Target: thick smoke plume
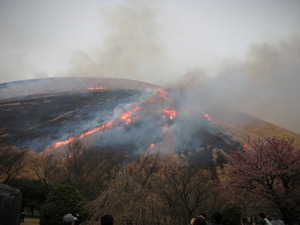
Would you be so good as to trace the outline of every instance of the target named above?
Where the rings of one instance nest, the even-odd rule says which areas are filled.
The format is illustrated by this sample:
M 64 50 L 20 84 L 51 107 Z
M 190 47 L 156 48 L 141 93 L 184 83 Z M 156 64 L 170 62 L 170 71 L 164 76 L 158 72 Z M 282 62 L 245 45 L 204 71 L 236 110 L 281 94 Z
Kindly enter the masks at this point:
M 68 74 L 71 76 L 106 77 L 117 77 L 148 81 L 150 76 L 152 81 L 158 81 L 160 76 L 162 76 L 162 65 L 164 58 L 164 42 L 161 35 L 162 29 L 158 21 L 159 9 L 153 1 L 149 2 L 134 0 L 129 0 L 124 3 L 113 7 L 105 7 L 101 9 L 101 13 L 103 20 L 103 27 L 109 30 L 107 35 L 105 35 L 103 42 L 99 48 L 92 52 L 78 51 L 74 52 L 71 59 L 72 69 Z
M 300 113 L 298 101 L 299 92 L 300 48 L 299 28 L 292 27 L 300 22 L 299 16 L 289 17 L 298 22 L 286 23 L 295 31 L 295 35 L 284 36 L 280 39 L 276 37 L 273 42 L 268 41 L 262 42 L 257 41 L 249 46 L 245 55 L 239 58 L 230 58 L 230 54 L 223 58 L 215 57 L 213 62 L 208 63 L 212 68 L 205 67 L 201 59 L 212 58 L 209 53 L 213 54 L 219 48 L 211 45 L 207 47 L 206 44 L 215 42 L 205 42 L 205 34 L 212 30 L 216 31 L 211 39 L 218 39 L 219 30 L 223 30 L 224 39 L 234 41 L 230 39 L 237 36 L 236 41 L 241 41 L 246 36 L 239 36 L 248 23 L 250 30 L 256 29 L 257 24 L 253 23 L 257 18 L 242 17 L 245 23 L 233 19 L 235 31 L 229 28 L 220 27 L 219 19 L 226 14 L 226 18 L 231 18 L 232 8 L 225 10 L 228 6 L 216 4 L 209 5 L 193 3 L 185 4 L 163 4 L 157 1 L 125 0 L 101 6 L 99 16 L 102 21 L 99 32 L 99 42 L 93 45 L 91 50 L 78 46 L 77 51 L 73 51 L 70 61 L 70 68 L 66 66 L 56 74 L 50 74 L 34 61 L 31 55 L 40 54 L 40 50 L 47 46 L 47 54 L 44 60 L 53 59 L 52 54 L 60 59 L 60 52 L 53 52 L 52 45 L 61 48 L 72 42 L 72 38 L 56 43 L 47 32 L 54 31 L 57 36 L 66 30 L 74 32 L 72 37 L 84 35 L 85 31 L 76 30 L 76 22 L 70 23 L 72 27 L 60 26 L 67 20 L 73 21 L 81 12 L 87 16 L 90 9 L 75 1 L 70 9 L 68 4 L 62 3 L 49 5 L 37 4 L 31 2 L 21 7 L 21 1 L 12 3 L 3 1 L 0 8 L 1 24 L 3 31 L 0 36 L 3 48 L 0 57 L 1 76 L 2 80 L 20 80 L 35 77 L 55 76 L 102 77 L 114 77 L 140 80 L 156 84 L 179 88 L 185 90 L 186 94 L 179 96 L 182 100 L 179 108 L 194 107 L 201 107 L 201 111 L 212 107 L 219 111 L 229 108 L 236 108 L 293 131 L 300 133 Z M 282 3 L 276 2 L 270 4 L 253 2 L 250 9 L 260 13 L 257 17 L 274 20 L 278 17 L 277 10 L 283 13 L 289 12 L 293 15 L 295 10 L 299 9 L 299 2 Z M 177 23 L 176 12 L 183 12 L 186 8 L 188 12 L 193 10 L 201 12 L 205 18 L 210 18 L 206 25 L 201 18 L 190 16 L 196 20 L 194 24 L 182 23 Z M 284 15 L 278 24 L 278 29 L 286 28 Z M 35 32 L 35 28 L 42 19 L 47 25 Z M 57 18 L 43 17 L 46 12 L 61 16 Z M 71 10 L 66 13 L 56 14 L 58 8 Z M 270 12 L 263 17 L 259 17 L 266 6 Z M 239 9 L 244 10 L 246 3 L 238 4 Z M 176 41 L 176 36 L 181 36 L 188 39 Z M 182 6 L 182 10 L 175 11 L 177 6 Z M 6 20 L 11 15 L 15 15 L 12 20 Z M 191 32 L 189 37 L 184 31 Z M 84 20 L 84 16 L 80 16 L 80 20 Z M 202 7 L 210 11 L 205 12 Z M 232 30 L 233 34 L 227 35 Z
M 191 105 L 196 99 L 205 104 L 199 104 L 220 111 L 232 108 L 236 108 L 275 124 L 296 132 L 300 134 L 300 105 L 298 104 L 300 93 L 299 85 L 300 81 L 299 70 L 300 72 L 300 40 L 299 36 L 294 36 L 276 43 L 267 43 L 253 44 L 243 60 L 225 60 L 216 75 L 212 77 L 206 75 L 202 70 L 197 70 L 187 73 L 180 84 L 184 88 L 190 93 L 187 101 L 187 105 Z
M 129 0 L 110 9 L 106 8 L 102 10 L 102 15 L 105 19 L 105 24 L 111 29 L 110 33 L 104 40 L 103 45 L 92 54 L 85 52 L 75 52 L 72 59 L 75 66 L 69 75 L 90 76 L 99 77 L 103 76 L 114 77 L 124 77 L 168 85 L 184 87 L 186 94 L 181 107 L 185 108 L 193 106 L 195 101 L 200 101 L 199 107 L 214 108 L 219 111 L 229 108 L 237 108 L 263 119 L 296 132 L 300 133 L 300 110 L 296 100 L 300 94 L 299 88 L 300 54 L 299 46 L 300 39 L 297 35 L 272 43 L 257 43 L 250 45 L 243 59 L 225 58 L 216 62 L 213 70 L 196 67 L 188 72 L 183 76 L 176 76 L 178 66 L 169 64 L 168 58 L 167 45 L 162 26 L 159 22 L 160 8 L 158 4 L 149 4 L 135 0 Z

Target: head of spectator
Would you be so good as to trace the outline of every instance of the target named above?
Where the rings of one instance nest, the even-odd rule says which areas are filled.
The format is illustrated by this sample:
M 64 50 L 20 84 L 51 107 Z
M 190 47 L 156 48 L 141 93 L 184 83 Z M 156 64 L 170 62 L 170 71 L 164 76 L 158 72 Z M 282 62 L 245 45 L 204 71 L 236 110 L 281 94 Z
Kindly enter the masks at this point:
M 259 213 L 259 217 L 263 219 L 267 218 L 266 217 L 265 213 L 261 213 L 263 212 Z
M 212 221 L 215 223 L 221 223 L 222 222 L 223 214 L 220 212 L 216 212 L 214 213 L 213 213 L 212 217 Z
M 101 225 L 113 225 L 114 223 L 114 221 L 112 215 L 106 214 L 107 215 L 103 215 L 101 218 Z
M 78 219 L 75 217 L 70 213 L 63 216 L 63 224 L 66 225 L 74 225 L 76 220 Z
M 202 216 L 199 216 L 195 218 L 193 225 L 206 225 L 207 223 L 206 219 Z

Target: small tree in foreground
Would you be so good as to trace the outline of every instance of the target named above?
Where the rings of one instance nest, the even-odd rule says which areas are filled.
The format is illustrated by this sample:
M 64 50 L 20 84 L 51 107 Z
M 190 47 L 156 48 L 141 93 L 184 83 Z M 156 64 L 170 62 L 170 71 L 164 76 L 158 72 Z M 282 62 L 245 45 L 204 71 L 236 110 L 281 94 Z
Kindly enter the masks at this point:
M 44 203 L 46 198 L 47 190 L 42 181 L 40 180 L 31 180 L 23 178 L 14 178 L 7 184 L 11 186 L 18 189 L 22 192 L 22 206 L 23 210 L 25 208 L 30 209 L 32 218 L 34 215 L 34 210 L 36 209 L 40 210 L 40 206 Z
M 225 183 L 226 190 L 230 190 L 230 192 L 236 196 L 242 196 L 248 200 L 248 205 L 253 200 L 264 203 L 278 209 L 281 213 L 286 223 L 293 224 L 296 219 L 296 212 L 299 207 L 300 201 L 299 189 L 300 181 L 300 151 L 292 147 L 293 139 L 280 139 L 273 137 L 265 137 L 252 140 L 248 139 L 248 145 L 241 151 L 232 151 L 230 155 L 229 154 L 228 178 Z
M 11 180 L 17 177 L 27 165 L 27 163 L 28 149 L 19 149 L 15 147 L 7 145 L 3 145 L 5 146 L 0 146 L 0 182 L 7 183 Z
M 62 219 L 65 214 L 72 213 L 78 213 L 83 219 L 85 215 L 85 205 L 86 203 L 84 197 L 78 190 L 71 186 L 61 185 L 56 188 L 48 193 L 46 201 L 42 208 L 40 220 L 40 225 L 53 225 L 62 224 Z
M 213 191 L 217 184 L 211 178 L 211 174 L 209 171 L 200 169 L 190 165 L 187 160 L 177 156 L 163 156 L 150 154 L 141 156 L 126 165 L 111 182 L 107 187 L 90 205 L 90 210 L 93 220 L 99 220 L 102 214 L 109 213 L 115 216 L 115 224 L 128 223 L 132 222 L 136 225 L 153 224 L 188 224 L 191 218 L 204 212 L 210 213 L 215 210 L 220 200 L 216 201 L 216 191 Z

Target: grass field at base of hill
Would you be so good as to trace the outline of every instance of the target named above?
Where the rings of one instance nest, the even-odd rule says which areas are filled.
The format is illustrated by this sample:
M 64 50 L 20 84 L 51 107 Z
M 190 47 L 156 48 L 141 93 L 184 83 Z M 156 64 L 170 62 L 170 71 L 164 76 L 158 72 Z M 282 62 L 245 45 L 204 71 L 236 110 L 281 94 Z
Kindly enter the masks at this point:
M 19 224 L 21 225 L 39 225 L 39 218 L 33 218 L 27 217 L 29 218 L 25 218 L 24 220 L 25 221 Z
M 33 218 L 27 217 L 29 218 L 25 218 L 24 222 L 21 222 L 20 225 L 37 225 L 41 224 L 39 222 L 39 218 Z M 83 223 L 86 225 L 99 225 L 99 222 L 95 221 L 94 222 L 90 221 L 87 221 Z

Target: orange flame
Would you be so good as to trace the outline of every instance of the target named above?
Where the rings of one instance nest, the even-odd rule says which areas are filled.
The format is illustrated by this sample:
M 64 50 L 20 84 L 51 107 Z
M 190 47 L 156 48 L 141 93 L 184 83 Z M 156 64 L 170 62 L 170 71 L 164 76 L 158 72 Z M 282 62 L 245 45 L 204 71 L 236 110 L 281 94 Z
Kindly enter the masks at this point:
M 70 143 L 74 141 L 76 139 L 73 137 L 68 138 L 67 140 L 55 143 L 53 146 L 49 147 L 47 147 L 45 151 L 48 152 L 54 149 L 58 148 L 62 146 Z
M 107 89 L 104 87 L 98 87 L 94 88 L 88 88 L 88 90 L 98 90 Z
M 210 118 L 209 114 L 203 114 L 203 116 L 209 120 L 210 122 L 211 120 L 211 116 Z
M 172 121 L 177 114 L 177 111 L 174 109 L 170 109 L 169 111 L 168 107 L 165 108 L 161 111 L 166 114 Z
M 111 121 L 99 127 L 97 127 L 91 130 L 89 130 L 81 134 L 78 138 L 80 139 L 86 136 L 94 133 L 105 128 L 108 128 L 112 126 L 113 122 Z
M 210 121 L 215 125 L 216 125 L 216 122 L 212 120 L 209 114 L 205 113 L 203 113 L 203 116 Z
M 80 139 L 84 137 L 92 134 L 96 132 L 105 128 L 110 128 L 113 124 L 113 122 L 111 121 L 101 126 L 95 128 L 91 130 L 86 131 L 77 137 L 77 139 Z M 51 146 L 48 146 L 45 151 L 46 152 L 48 152 L 52 150 L 60 147 L 64 145 L 66 145 L 72 142 L 76 139 L 75 137 L 71 137 L 67 139 L 68 140 L 58 142 Z
M 162 89 L 158 89 L 158 90 L 160 93 L 160 97 L 165 98 L 163 99 L 167 99 L 168 92 L 167 91 Z
M 125 120 L 132 115 L 132 112 L 125 112 L 121 114 L 120 118 L 121 120 Z
M 156 146 L 154 145 L 156 144 L 152 143 L 149 148 L 150 149 L 152 149 Z
M 123 122 L 127 125 L 130 124 L 132 121 L 132 119 L 128 118 Z
M 106 128 L 111 128 L 114 123 L 114 121 L 109 121 L 109 122 L 101 126 L 95 128 L 91 130 L 86 131 L 78 136 L 77 139 L 80 139 L 84 137 L 92 134 L 98 131 L 102 130 Z M 133 113 L 141 109 L 141 107 L 139 106 L 135 106 L 133 109 L 127 112 L 122 113 L 120 117 L 120 119 L 124 121 L 125 124 L 127 124 L 131 123 L 131 118 L 127 118 L 131 116 L 132 116 Z M 51 146 L 48 146 L 45 151 L 46 152 L 48 152 L 52 150 L 68 144 L 72 142 L 76 139 L 75 137 L 71 137 L 67 139 L 68 140 L 58 142 Z M 140 117 L 135 117 L 138 118 Z
M 120 119 L 124 121 L 125 124 L 127 124 L 131 123 L 132 120 L 130 120 L 132 119 L 128 117 L 130 117 L 134 114 L 133 113 L 141 109 L 141 107 L 139 106 L 135 106 L 133 109 L 127 112 L 122 113 L 120 117 Z

